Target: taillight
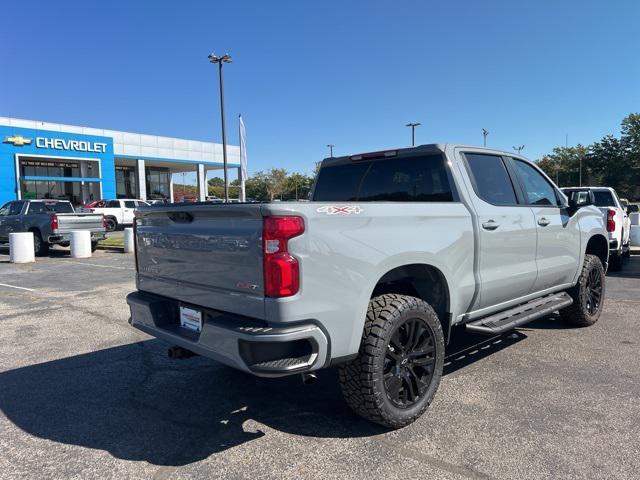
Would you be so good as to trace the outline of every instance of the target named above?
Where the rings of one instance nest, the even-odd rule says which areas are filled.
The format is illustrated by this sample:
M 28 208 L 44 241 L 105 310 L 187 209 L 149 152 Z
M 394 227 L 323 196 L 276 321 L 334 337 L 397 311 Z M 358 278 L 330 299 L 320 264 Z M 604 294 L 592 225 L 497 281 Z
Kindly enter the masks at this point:
M 108 228 L 107 221 L 104 215 L 102 217 L 102 227 L 106 229 Z
M 50 227 L 53 232 L 54 232 L 58 230 L 59 228 L 59 223 L 58 218 L 56 214 L 54 214 L 51 216 Z
M 609 209 L 607 212 L 607 231 L 610 232 L 614 232 L 616 227 L 615 218 L 615 210 Z
M 300 283 L 298 260 L 288 253 L 288 240 L 302 234 L 305 229 L 303 218 L 296 216 L 270 216 L 263 219 L 264 286 L 264 292 L 266 297 L 282 297 L 294 295 L 298 292 Z

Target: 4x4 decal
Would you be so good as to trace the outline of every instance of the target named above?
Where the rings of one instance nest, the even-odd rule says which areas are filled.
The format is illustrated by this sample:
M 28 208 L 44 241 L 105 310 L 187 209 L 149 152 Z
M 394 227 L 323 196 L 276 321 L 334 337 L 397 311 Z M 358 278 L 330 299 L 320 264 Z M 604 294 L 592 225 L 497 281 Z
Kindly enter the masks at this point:
M 338 206 L 330 205 L 328 206 L 319 207 L 316 211 L 319 213 L 325 213 L 329 215 L 342 215 L 359 214 L 365 211 L 359 206 L 348 205 L 346 206 Z

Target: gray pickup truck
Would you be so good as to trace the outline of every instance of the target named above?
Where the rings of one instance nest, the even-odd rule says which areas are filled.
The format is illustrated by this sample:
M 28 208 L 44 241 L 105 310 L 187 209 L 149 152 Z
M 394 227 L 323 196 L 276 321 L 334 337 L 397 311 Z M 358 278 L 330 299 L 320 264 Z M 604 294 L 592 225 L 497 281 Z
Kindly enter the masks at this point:
M 102 214 L 84 213 L 76 213 L 70 202 L 57 200 L 16 200 L 5 204 L 0 209 L 0 242 L 8 242 L 10 232 L 26 232 L 30 231 L 34 233 L 34 246 L 36 255 L 40 256 L 48 254 L 50 245 L 57 244 L 64 246 L 69 246 L 71 230 L 89 230 L 91 234 L 91 247 L 93 252 L 97 247 L 98 241 L 105 238 L 105 222 Z
M 558 310 L 562 319 L 572 326 L 589 326 L 598 320 L 603 305 L 609 244 L 601 212 L 582 196 L 579 203 L 569 200 L 536 165 L 513 153 L 451 144 L 442 144 L 324 159 L 309 202 L 253 204 L 194 204 L 144 208 L 135 213 L 137 290 L 128 296 L 132 326 L 176 346 L 169 350 L 177 356 L 203 355 L 258 376 L 311 375 L 317 370 L 337 364 L 344 397 L 355 413 L 388 427 L 403 427 L 418 418 L 432 401 L 441 378 L 447 341 L 461 329 L 492 337 Z

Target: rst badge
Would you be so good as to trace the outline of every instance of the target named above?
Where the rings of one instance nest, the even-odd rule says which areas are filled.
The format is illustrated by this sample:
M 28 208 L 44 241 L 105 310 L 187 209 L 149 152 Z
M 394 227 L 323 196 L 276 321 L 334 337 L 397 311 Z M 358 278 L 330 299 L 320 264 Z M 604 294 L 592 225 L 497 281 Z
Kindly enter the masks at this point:
M 359 214 L 364 211 L 361 207 L 356 205 L 339 206 L 331 205 L 319 207 L 316 211 L 319 213 L 324 213 L 328 215 L 344 215 Z

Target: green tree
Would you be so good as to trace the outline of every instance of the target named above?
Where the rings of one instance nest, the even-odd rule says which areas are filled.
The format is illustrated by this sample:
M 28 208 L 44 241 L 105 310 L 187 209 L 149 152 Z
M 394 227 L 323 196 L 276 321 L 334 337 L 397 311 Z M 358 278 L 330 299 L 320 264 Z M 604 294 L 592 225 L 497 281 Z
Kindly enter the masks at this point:
M 558 147 L 554 148 L 551 154 L 546 155 L 541 159 L 537 163 L 545 172 L 551 178 L 560 186 L 575 186 L 579 184 L 580 176 L 580 165 L 582 159 L 582 181 L 583 185 L 589 182 L 590 178 L 590 172 L 587 167 L 585 160 L 588 154 L 588 148 L 580 144 L 570 147 Z
M 283 198 L 289 200 L 307 199 L 311 190 L 313 179 L 305 174 L 297 173 L 293 173 L 287 177 L 283 194 Z

